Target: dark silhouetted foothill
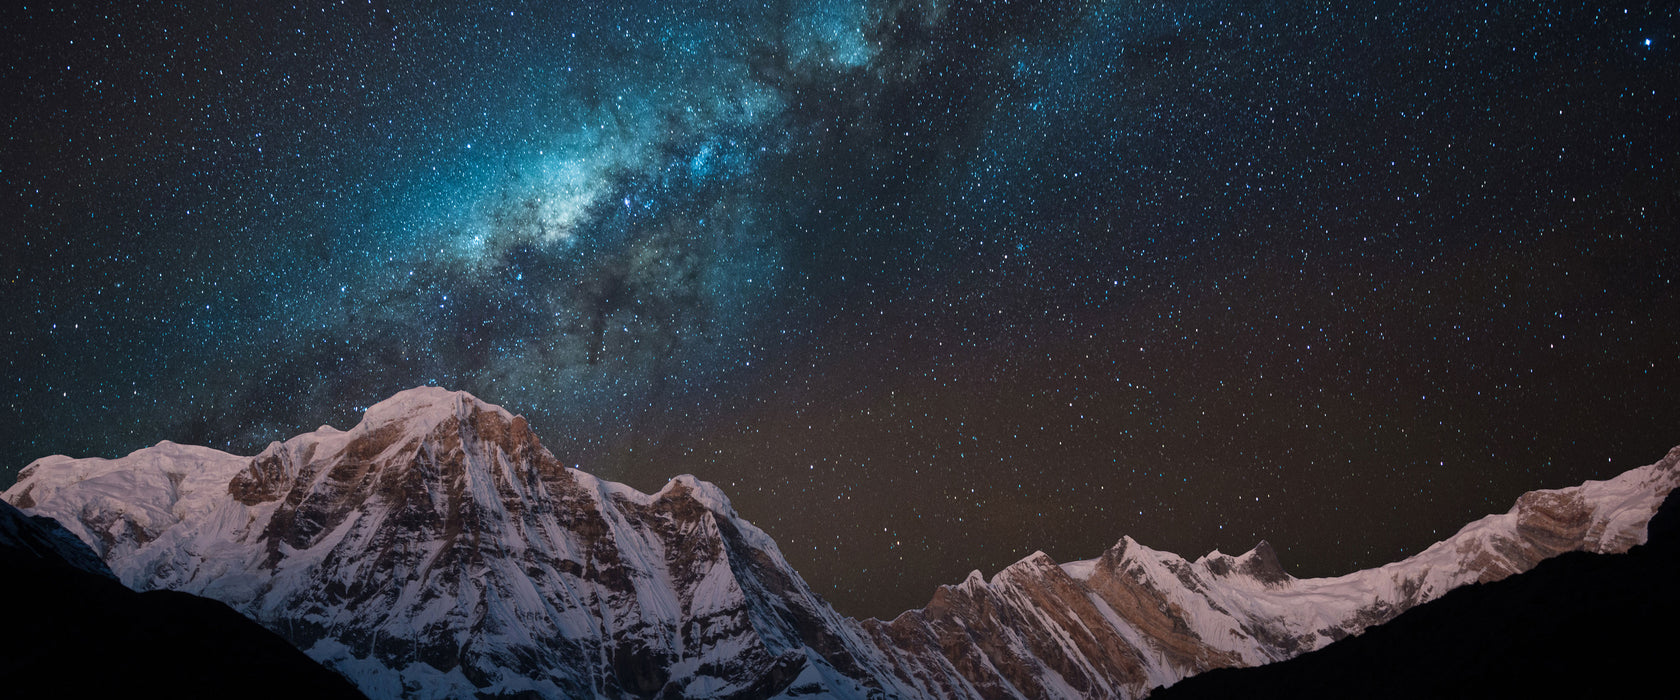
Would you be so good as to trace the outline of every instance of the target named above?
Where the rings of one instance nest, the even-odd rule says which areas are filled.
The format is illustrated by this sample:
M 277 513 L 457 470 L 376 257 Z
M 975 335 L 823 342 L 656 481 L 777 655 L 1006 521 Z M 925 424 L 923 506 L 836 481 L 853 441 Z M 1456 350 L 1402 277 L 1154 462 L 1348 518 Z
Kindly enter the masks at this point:
M 0 501 L 0 599 L 7 603 L 0 617 L 0 693 L 13 698 L 83 697 L 264 698 L 364 698 L 345 678 L 321 666 L 276 635 L 219 602 L 174 591 L 135 592 L 119 583 L 93 552 L 50 519 L 28 516 Z
M 1680 584 L 1680 492 L 1671 492 L 1648 524 L 1648 541 L 1622 554 L 1564 553 L 1496 583 L 1468 585 L 1410 610 L 1383 625 L 1291 660 L 1254 668 L 1213 670 L 1149 695 L 1152 700 L 1189 700 L 1207 698 L 1357 698 L 1654 697 L 1672 692 L 1673 631 L 1680 622 L 1680 599 L 1674 594 Z

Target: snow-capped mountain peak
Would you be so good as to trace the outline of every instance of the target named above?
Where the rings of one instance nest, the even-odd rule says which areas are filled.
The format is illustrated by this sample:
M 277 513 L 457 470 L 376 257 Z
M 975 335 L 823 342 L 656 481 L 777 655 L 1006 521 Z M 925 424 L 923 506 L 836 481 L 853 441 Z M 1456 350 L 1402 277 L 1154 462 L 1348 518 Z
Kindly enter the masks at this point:
M 514 415 L 501 407 L 483 401 L 465 391 L 451 391 L 433 386 L 418 386 L 398 393 L 369 407 L 363 414 L 360 422 L 348 432 L 374 434 L 390 431 L 397 431 L 418 436 L 436 432 L 441 427 L 501 425 L 511 427 L 517 424 L 524 425 L 524 419 Z M 487 438 L 496 439 L 492 433 Z
M 137 588 L 171 588 L 224 600 L 351 677 L 372 696 L 533 692 L 549 696 L 679 694 L 704 696 L 815 682 L 830 688 L 862 688 L 835 667 L 867 679 L 843 650 L 859 646 L 840 617 L 813 595 L 763 532 L 741 520 L 719 488 L 691 476 L 677 477 L 649 495 L 559 465 L 521 418 L 466 394 L 423 386 L 374 405 L 351 430 L 319 430 L 270 445 L 254 458 L 164 444 L 113 461 L 51 458 L 35 463 L 6 497 L 66 523 L 80 539 L 105 543 L 102 553 L 123 581 Z

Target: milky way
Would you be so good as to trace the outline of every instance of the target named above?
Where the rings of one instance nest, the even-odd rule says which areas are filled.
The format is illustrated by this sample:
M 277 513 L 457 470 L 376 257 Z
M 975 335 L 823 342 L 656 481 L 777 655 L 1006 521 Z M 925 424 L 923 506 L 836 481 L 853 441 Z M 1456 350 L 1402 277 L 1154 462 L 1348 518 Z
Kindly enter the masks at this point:
M 245 453 L 323 423 L 347 428 L 365 406 L 415 384 L 463 389 L 524 415 L 563 462 L 648 490 L 683 472 L 719 483 L 826 597 L 848 614 L 891 616 L 976 567 L 989 573 L 1039 548 L 1064 561 L 1096 555 L 1123 535 L 1189 556 L 1271 540 L 1295 575 L 1332 574 L 1405 556 L 1528 489 L 1567 485 L 1654 461 L 1680 439 L 1680 290 L 1680 72 L 1676 9 L 1652 2 L 1616 7 L 1539 2 L 1444 8 L 1426 3 L 832 2 L 480 4 L 441 10 L 368 2 L 286 8 L 8 8 L 3 84 L 4 346 L 11 417 L 0 431 L 0 484 L 41 455 L 116 456 L 165 438 Z

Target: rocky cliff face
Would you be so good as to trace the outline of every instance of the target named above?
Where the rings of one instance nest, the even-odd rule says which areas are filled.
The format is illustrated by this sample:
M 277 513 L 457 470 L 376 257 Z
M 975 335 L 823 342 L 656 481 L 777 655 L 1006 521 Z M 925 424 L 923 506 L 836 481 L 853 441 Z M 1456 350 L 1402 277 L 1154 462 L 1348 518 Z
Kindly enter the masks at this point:
M 1677 480 L 1679 453 L 1611 481 L 1525 495 L 1511 512 L 1474 522 L 1459 534 L 1406 561 L 1329 580 L 1289 578 L 1265 544 L 1237 558 L 1215 552 L 1193 562 L 1124 539 L 1097 559 L 1059 565 L 1038 553 L 985 580 L 977 571 L 959 585 L 942 587 L 928 606 L 888 622 L 844 619 L 813 594 L 766 534 L 740 518 L 717 488 L 685 475 L 649 495 L 559 465 L 518 417 L 464 394 L 420 387 L 379 403 L 350 431 L 321 428 L 245 458 L 166 442 L 117 460 L 46 458 L 26 468 L 5 500 L 62 522 L 132 587 L 184 590 L 225 601 L 348 676 L 375 698 L 533 693 L 551 697 L 767 697 L 822 693 L 843 697 L 1134 697 L 1208 668 L 1261 664 L 1315 649 L 1467 582 L 1495 580 L 1565 550 L 1619 551 L 1643 540 L 1645 522 Z

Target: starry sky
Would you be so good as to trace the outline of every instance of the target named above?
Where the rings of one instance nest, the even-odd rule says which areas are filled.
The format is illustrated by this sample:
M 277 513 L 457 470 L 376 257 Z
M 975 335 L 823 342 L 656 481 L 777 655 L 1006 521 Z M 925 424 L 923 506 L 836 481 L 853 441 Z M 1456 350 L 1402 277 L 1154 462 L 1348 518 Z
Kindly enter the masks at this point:
M 367 405 L 416 384 L 462 389 L 524 415 L 561 461 L 649 491 L 682 472 L 721 484 L 742 514 L 771 533 L 815 589 L 848 615 L 893 616 L 978 567 L 988 575 L 1037 549 L 1063 561 L 1095 556 L 1123 536 L 1189 556 L 1270 541 L 1296 576 L 1332 575 L 1404 557 L 1532 488 L 1566 486 L 1658 460 L 1680 435 L 1680 12 L 1668 3 L 1233 2 L 828 0 L 411 4 L 356 0 L 341 3 L 7 4 L 0 76 L 0 341 L 7 417 L 0 429 L 0 485 L 42 455 L 117 456 L 164 439 L 246 453 L 324 423 L 348 428 Z

